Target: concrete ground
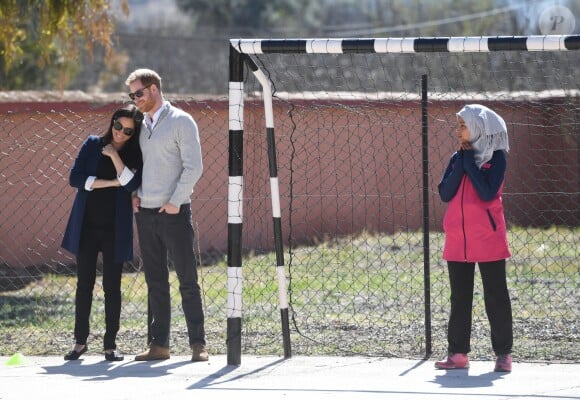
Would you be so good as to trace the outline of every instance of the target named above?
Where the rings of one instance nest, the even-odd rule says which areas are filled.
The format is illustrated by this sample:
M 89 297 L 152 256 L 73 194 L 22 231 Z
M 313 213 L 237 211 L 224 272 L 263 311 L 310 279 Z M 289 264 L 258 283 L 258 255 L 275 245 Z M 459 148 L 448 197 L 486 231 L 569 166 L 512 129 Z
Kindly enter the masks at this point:
M 19 359 L 0 357 L 0 400 L 47 399 L 63 400 L 106 399 L 229 399 L 330 399 L 334 400 L 397 399 L 435 400 L 442 399 L 515 399 L 519 400 L 532 399 L 580 399 L 580 364 L 514 363 L 512 374 L 494 373 L 492 361 L 472 361 L 470 370 L 440 371 L 433 368 L 434 361 L 380 358 L 350 357 L 295 357 L 288 359 L 271 356 L 263 357 L 242 355 L 241 366 L 228 366 L 226 355 L 212 355 L 209 362 L 191 363 L 186 356 L 173 356 L 169 360 L 157 362 L 134 362 L 132 356 L 126 356 L 125 362 L 107 363 L 102 356 L 86 355 L 75 361 L 64 361 L 62 357 L 23 357 Z

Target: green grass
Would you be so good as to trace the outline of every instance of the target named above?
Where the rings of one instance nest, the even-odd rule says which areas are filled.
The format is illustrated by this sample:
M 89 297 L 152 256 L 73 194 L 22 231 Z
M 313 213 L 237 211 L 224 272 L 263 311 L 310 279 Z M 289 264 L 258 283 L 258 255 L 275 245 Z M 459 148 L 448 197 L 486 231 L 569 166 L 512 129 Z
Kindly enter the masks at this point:
M 304 246 L 286 252 L 288 295 L 291 306 L 291 333 L 293 354 L 356 354 L 419 357 L 424 355 L 423 235 L 419 232 L 401 232 L 393 235 L 382 236 L 365 233 L 353 238 L 337 238 L 312 246 Z M 514 313 L 515 353 L 519 358 L 553 360 L 580 360 L 578 290 L 580 273 L 578 250 L 580 229 L 554 227 L 547 229 L 512 228 L 508 234 L 513 257 L 508 262 L 508 280 Z M 0 354 L 7 355 L 20 351 L 26 354 L 62 354 L 71 346 L 73 338 L 75 276 L 47 274 L 16 291 L 0 292 Z M 275 253 L 247 255 L 243 261 L 243 352 L 256 354 L 282 354 L 282 344 Z M 206 316 L 206 329 L 211 352 L 226 353 L 227 264 L 225 259 L 210 265 L 202 265 L 199 274 Z M 146 343 L 147 289 L 142 272 L 132 272 L 123 275 L 123 310 L 118 345 L 128 354 L 139 352 Z M 443 235 L 434 232 L 430 237 L 430 264 L 433 346 L 435 352 L 444 352 L 449 292 L 445 265 L 440 258 Z M 474 303 L 473 356 L 490 357 L 489 331 L 483 305 L 481 284 L 477 278 Z M 176 276 L 172 271 L 172 349 L 176 352 L 187 352 L 187 334 L 181 308 Z M 99 277 L 95 290 L 91 319 L 92 333 L 90 339 L 92 352 L 100 350 L 104 325 L 104 301 Z

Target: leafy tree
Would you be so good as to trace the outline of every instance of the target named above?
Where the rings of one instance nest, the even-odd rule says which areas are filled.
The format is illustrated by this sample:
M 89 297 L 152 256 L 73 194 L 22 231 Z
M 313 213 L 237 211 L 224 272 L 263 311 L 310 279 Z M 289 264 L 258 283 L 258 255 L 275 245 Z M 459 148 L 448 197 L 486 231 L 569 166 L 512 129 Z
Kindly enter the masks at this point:
M 78 67 L 79 54 L 86 50 L 90 56 L 96 44 L 103 47 L 107 56 L 113 53 L 112 37 L 114 30 L 114 17 L 111 10 L 111 0 L 0 0 L 0 64 L 4 78 L 0 86 L 10 86 L 14 89 L 26 87 L 28 83 L 38 83 L 44 79 L 39 71 L 48 66 L 58 71 L 58 86 L 63 89 L 72 71 Z M 122 11 L 126 16 L 129 10 L 127 0 L 122 0 Z

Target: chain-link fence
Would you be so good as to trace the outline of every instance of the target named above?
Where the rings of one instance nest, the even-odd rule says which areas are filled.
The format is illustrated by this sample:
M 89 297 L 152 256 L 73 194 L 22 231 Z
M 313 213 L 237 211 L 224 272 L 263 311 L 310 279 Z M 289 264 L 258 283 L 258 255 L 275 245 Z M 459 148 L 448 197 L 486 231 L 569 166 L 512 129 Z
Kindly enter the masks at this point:
M 511 149 L 504 195 L 512 257 L 508 262 L 508 281 L 514 309 L 515 356 L 524 359 L 580 361 L 578 288 L 579 284 L 579 192 L 578 143 L 579 137 L 578 56 L 576 52 L 553 59 L 528 58 L 518 61 L 466 55 L 444 65 L 440 55 L 402 57 L 370 55 L 333 56 L 322 59 L 311 56 L 260 56 L 259 62 L 275 85 L 274 113 L 293 354 L 356 354 L 422 357 L 425 352 L 425 303 L 429 299 L 434 353 L 445 353 L 449 292 L 445 265 L 440 256 L 442 244 L 441 222 L 445 209 L 435 189 L 453 149 L 455 114 L 465 102 L 483 102 L 498 111 L 508 122 Z M 85 136 L 104 132 L 112 110 L 121 103 L 121 98 L 107 103 L 0 103 L 0 199 L 0 355 L 26 349 L 33 354 L 63 354 L 73 345 L 75 260 L 59 246 L 75 192 L 68 184 L 68 172 Z M 244 140 L 243 300 L 242 351 L 255 354 L 282 354 L 282 347 L 263 104 L 258 83 L 246 72 Z M 181 99 L 175 103 L 192 114 L 199 124 L 205 171 L 191 198 L 209 345 L 213 353 L 226 353 L 228 125 L 228 99 Z M 127 264 L 123 280 L 123 309 L 118 344 L 125 353 L 137 353 L 146 345 L 146 291 L 136 239 L 136 260 Z M 422 180 L 420 76 L 428 74 L 431 94 L 429 104 L 429 242 L 426 247 L 422 231 Z M 476 279 L 472 344 L 474 358 L 492 355 L 479 278 Z M 526 62 L 552 66 L 547 85 L 534 81 L 533 93 L 514 93 L 514 80 L 531 83 L 530 78 L 513 71 Z M 189 351 L 176 281 L 173 275 L 172 348 L 176 353 Z M 97 349 L 104 331 L 103 289 L 97 284 L 91 317 L 91 349 Z M 466 65 L 479 64 L 489 71 L 484 80 L 467 73 Z M 430 264 L 430 291 L 427 299 L 424 289 L 425 250 Z

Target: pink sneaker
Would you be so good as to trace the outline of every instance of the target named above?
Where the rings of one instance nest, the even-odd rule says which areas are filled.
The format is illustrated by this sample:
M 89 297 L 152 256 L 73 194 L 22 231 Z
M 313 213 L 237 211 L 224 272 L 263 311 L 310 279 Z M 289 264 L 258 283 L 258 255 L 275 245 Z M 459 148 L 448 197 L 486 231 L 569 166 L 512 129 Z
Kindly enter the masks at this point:
M 509 354 L 505 354 L 503 355 L 498 355 L 495 366 L 494 371 L 497 372 L 511 372 L 512 368 L 512 356 Z
M 466 353 L 449 353 L 446 359 L 439 361 L 435 362 L 435 369 L 464 369 L 469 368 L 469 359 Z

